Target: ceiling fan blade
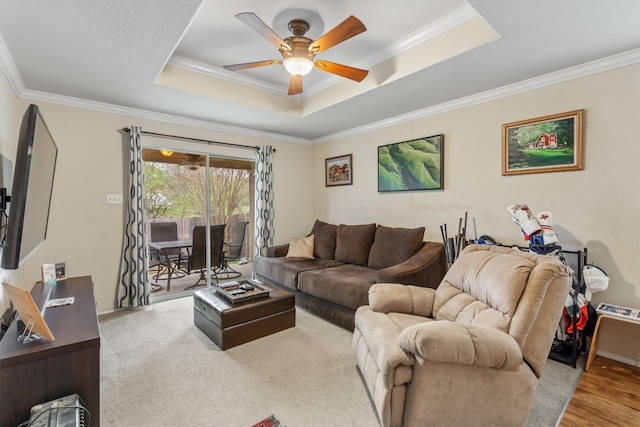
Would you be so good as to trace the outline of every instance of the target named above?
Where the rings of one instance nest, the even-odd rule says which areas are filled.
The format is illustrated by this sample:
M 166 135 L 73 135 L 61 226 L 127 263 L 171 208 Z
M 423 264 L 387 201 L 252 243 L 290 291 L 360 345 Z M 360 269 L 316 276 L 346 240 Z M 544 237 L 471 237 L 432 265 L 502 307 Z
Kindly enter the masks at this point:
M 316 53 L 322 52 L 338 44 L 363 32 L 366 31 L 365 25 L 357 18 L 353 16 L 349 16 L 349 17 L 325 34 L 313 42 L 309 47 L 309 51 Z
M 361 69 L 340 64 L 324 60 L 319 60 L 314 63 L 315 67 L 321 70 L 341 76 L 358 82 L 362 81 L 368 74 L 368 70 Z
M 235 17 L 260 34 L 281 50 L 290 51 L 291 47 L 276 33 L 255 14 L 251 12 L 245 12 L 235 15 Z
M 298 74 L 296 75 L 292 75 L 290 79 L 289 89 L 288 91 L 288 95 L 295 95 L 303 92 L 303 76 Z
M 240 64 L 228 65 L 223 66 L 224 69 L 231 71 L 236 71 L 254 68 L 265 66 L 280 64 L 283 62 L 281 59 L 273 59 L 271 60 L 267 60 Z

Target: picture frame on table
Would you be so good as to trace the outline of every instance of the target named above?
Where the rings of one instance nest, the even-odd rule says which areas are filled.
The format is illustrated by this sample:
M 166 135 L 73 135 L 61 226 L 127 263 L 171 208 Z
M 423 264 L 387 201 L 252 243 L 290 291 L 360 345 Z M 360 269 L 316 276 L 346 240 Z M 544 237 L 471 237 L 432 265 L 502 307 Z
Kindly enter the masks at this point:
M 328 187 L 346 185 L 353 185 L 353 167 L 352 154 L 338 156 L 325 159 L 325 186 Z
M 42 312 L 36 304 L 31 294 L 28 290 L 3 282 L 2 284 L 5 291 L 9 297 L 25 326 L 25 330 L 18 338 L 22 340 L 25 344 L 29 342 L 43 338 L 50 342 L 54 342 L 55 338 L 44 318 Z
M 419 190 L 444 190 L 444 134 L 438 134 L 430 136 L 386 145 L 378 147 L 378 192 L 412 191 Z
M 504 124 L 502 126 L 502 176 L 509 175 L 582 170 L 584 155 L 584 109 L 551 115 Z

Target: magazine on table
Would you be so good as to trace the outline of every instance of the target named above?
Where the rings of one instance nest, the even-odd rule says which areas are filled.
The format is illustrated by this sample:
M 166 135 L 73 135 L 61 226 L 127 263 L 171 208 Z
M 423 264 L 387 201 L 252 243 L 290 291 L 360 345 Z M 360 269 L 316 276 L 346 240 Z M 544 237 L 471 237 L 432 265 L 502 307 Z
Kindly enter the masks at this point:
M 597 306 L 596 311 L 600 314 L 605 314 L 619 317 L 637 321 L 640 321 L 640 309 L 636 308 L 632 308 L 626 307 L 605 303 L 601 303 Z

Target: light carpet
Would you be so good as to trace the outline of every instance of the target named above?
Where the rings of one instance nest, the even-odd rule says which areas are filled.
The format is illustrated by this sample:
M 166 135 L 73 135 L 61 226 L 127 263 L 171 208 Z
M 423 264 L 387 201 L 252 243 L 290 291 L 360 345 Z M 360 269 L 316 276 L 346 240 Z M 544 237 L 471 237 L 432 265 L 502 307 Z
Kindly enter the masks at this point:
M 297 308 L 296 327 L 230 349 L 223 352 L 193 324 L 193 297 L 185 297 L 157 303 L 135 311 L 124 311 L 100 316 L 101 344 L 101 426 L 204 426 L 247 427 L 274 413 L 284 427 L 334 426 L 380 426 L 376 414 L 355 364 L 355 358 L 351 351 L 351 333 Z M 539 386 L 528 427 L 554 426 L 575 388 L 581 370 L 548 360 Z

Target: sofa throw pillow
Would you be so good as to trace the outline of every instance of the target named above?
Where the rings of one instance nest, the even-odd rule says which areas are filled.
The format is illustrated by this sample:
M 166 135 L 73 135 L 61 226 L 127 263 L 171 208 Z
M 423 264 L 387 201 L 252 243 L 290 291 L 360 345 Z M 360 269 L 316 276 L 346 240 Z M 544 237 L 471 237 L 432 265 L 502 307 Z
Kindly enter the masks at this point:
M 371 224 L 355 225 L 340 225 L 337 231 L 336 242 L 335 261 L 357 265 L 366 265 L 369 257 L 369 252 L 374 241 L 376 227 L 376 223 Z
M 381 269 L 402 263 L 415 254 L 420 248 L 423 242 L 425 227 L 414 228 L 412 229 L 398 227 L 394 228 L 379 225 L 375 234 L 375 240 L 371 248 L 368 260 L 367 267 L 375 269 Z
M 313 259 L 314 235 L 312 235 L 305 237 L 298 237 L 290 239 L 289 248 L 286 257 L 295 257 Z
M 316 220 L 310 234 L 314 235 L 314 256 L 324 259 L 331 260 L 335 260 L 336 241 L 336 237 L 338 226 L 333 224 L 331 224 L 318 220 Z

